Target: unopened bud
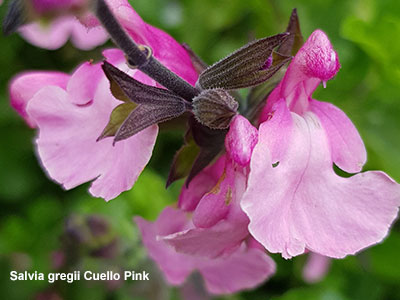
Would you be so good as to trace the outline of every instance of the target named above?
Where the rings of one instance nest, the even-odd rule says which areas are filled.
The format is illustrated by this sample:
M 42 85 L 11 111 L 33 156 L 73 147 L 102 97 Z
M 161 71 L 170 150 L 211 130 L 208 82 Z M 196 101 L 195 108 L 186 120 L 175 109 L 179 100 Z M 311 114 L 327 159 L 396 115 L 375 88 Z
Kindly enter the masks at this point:
M 214 89 L 210 90 L 206 90 L 193 99 L 193 112 L 197 120 L 202 124 L 212 129 L 225 129 L 229 127 L 230 122 L 233 117 L 237 114 L 238 104 L 232 96 L 226 91 L 222 89 Z

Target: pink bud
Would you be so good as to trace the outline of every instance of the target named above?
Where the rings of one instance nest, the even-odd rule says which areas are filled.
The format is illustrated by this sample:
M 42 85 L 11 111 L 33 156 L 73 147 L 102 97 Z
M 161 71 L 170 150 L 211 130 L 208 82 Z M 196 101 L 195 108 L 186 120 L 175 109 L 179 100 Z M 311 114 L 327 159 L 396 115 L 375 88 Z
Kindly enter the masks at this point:
M 237 163 L 242 166 L 245 166 L 249 164 L 252 152 L 258 140 L 258 132 L 256 128 L 244 117 L 240 115 L 236 115 L 230 124 L 230 128 L 225 140 L 225 146 L 228 153 L 231 158 Z

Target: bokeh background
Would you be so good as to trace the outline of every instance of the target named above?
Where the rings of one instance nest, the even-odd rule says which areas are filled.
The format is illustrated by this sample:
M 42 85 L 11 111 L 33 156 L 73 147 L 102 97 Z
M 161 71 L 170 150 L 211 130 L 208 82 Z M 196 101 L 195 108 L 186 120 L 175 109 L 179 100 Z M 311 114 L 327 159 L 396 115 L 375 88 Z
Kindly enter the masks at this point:
M 38 164 L 33 144 L 35 134 L 10 107 L 7 92 L 7 85 L 11 77 L 24 70 L 54 69 L 70 72 L 82 61 L 90 59 L 101 60 L 100 48 L 111 47 L 111 43 L 89 52 L 75 50 L 70 43 L 56 51 L 42 50 L 29 45 L 17 35 L 6 37 L 0 34 L 0 206 L 0 295 L 4 299 L 181 299 L 182 294 L 190 294 L 185 299 L 195 299 L 190 286 L 180 289 L 167 287 L 158 271 L 147 258 L 131 216 L 138 215 L 154 220 L 164 206 L 175 201 L 182 182 L 175 183 L 168 191 L 164 188 L 166 175 L 174 153 L 182 142 L 182 131 L 163 132 L 158 140 L 153 158 L 133 189 L 108 203 L 91 197 L 87 193 L 88 185 L 66 192 L 48 179 Z M 208 64 L 214 62 L 252 39 L 271 35 L 284 31 L 292 8 L 297 7 L 305 39 L 316 27 L 324 30 L 329 36 L 339 55 L 342 68 L 335 79 L 329 82 L 326 89 L 319 87 L 314 95 L 316 99 L 332 102 L 346 112 L 357 126 L 368 150 L 368 161 L 364 169 L 381 169 L 400 183 L 400 0 L 307 0 L 295 1 L 271 0 L 131 0 L 132 5 L 146 21 L 169 32 L 179 41 L 188 43 Z M 301 275 L 306 256 L 286 261 L 278 255 L 273 256 L 278 266 L 277 274 L 258 289 L 220 299 L 329 300 L 391 300 L 400 299 L 400 227 L 398 223 L 384 242 L 355 256 L 333 261 L 330 271 L 322 281 L 314 284 L 305 283 Z M 26 270 L 44 272 L 66 271 L 75 269 L 101 271 L 122 269 L 151 270 L 152 281 L 139 283 L 124 282 L 108 284 L 82 281 L 71 284 L 61 283 L 50 285 L 45 281 L 10 282 L 9 270 Z M 5 10 L 4 4 L 0 9 L 0 16 L 4 16 Z M 198 282 L 195 275 L 191 282 Z

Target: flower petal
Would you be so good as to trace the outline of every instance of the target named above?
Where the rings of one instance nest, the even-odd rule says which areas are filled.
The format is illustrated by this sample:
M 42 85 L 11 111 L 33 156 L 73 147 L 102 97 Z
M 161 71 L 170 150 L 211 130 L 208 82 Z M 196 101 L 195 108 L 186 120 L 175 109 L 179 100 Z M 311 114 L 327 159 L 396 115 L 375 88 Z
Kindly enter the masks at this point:
M 221 258 L 199 269 L 204 278 L 206 286 L 209 291 L 214 294 L 228 294 L 237 292 L 246 289 L 254 288 L 265 281 L 275 273 L 276 267 L 275 262 L 264 251 L 257 249 L 245 249 L 242 247 L 236 252 L 226 258 Z
M 193 261 L 184 255 L 176 253 L 174 249 L 169 247 L 163 242 L 158 240 L 157 237 L 160 233 L 159 229 L 163 228 L 166 232 L 170 231 L 181 230 L 186 223 L 185 217 L 183 212 L 167 207 L 161 214 L 155 223 L 148 222 L 140 217 L 135 217 L 134 219 L 141 232 L 143 242 L 148 251 L 149 255 L 157 264 L 163 272 L 168 282 L 173 285 L 181 285 L 194 269 L 194 261 Z
M 257 130 L 247 119 L 240 115 L 236 115 L 233 119 L 230 124 L 229 131 L 225 139 L 225 143 L 226 149 L 232 159 L 240 165 L 245 166 L 249 164 L 251 156 L 253 149 L 257 142 L 258 136 Z
M 152 48 L 153 52 L 153 55 L 169 69 L 181 77 L 189 83 L 195 85 L 198 75 L 194 68 L 189 55 L 183 47 L 174 39 L 168 34 L 157 28 L 145 23 L 137 13 L 128 5 L 121 5 L 120 7 L 115 9 L 116 14 L 121 23 L 131 36 L 137 43 L 146 45 Z
M 84 50 L 90 50 L 105 43 L 109 38 L 108 33 L 100 26 L 89 28 L 83 25 L 81 22 L 76 21 L 72 24 L 71 33 L 71 42 L 78 48 Z
M 313 32 L 292 61 L 280 85 L 280 96 L 286 99 L 288 106 L 290 110 L 301 114 L 307 111 L 309 98 L 321 81 L 326 81 L 333 78 L 339 70 L 340 66 L 338 57 L 325 33 L 319 30 Z
M 309 111 L 303 118 L 292 112 L 293 126 L 287 133 L 290 137 L 290 142 L 286 153 L 279 158 L 279 165 L 273 168 L 268 146 L 271 140 L 267 130 L 260 129 L 259 142 L 254 149 L 247 189 L 242 201 L 242 207 L 250 219 L 249 229 L 251 234 L 271 252 L 281 252 L 285 258 L 303 253 L 306 247 L 312 251 L 330 257 L 341 258 L 349 254 L 354 254 L 364 248 L 379 242 L 385 237 L 391 224 L 396 217 L 400 200 L 400 186 L 382 172 L 368 172 L 348 178 L 338 177 L 333 170 L 330 149 L 327 135 L 318 118 Z M 268 126 L 268 121 L 262 125 Z
M 43 165 L 51 178 L 62 184 L 67 190 L 88 181 L 95 180 L 90 189 L 91 195 L 101 197 L 107 200 L 112 199 L 122 192 L 131 188 L 144 167 L 150 158 L 158 131 L 157 126 L 150 127 L 128 140 L 120 143 L 113 148 L 111 139 L 106 139 L 96 143 L 96 139 L 107 124 L 110 112 L 119 103 L 112 96 L 109 90 L 108 83 L 104 77 L 97 91 L 93 101 L 90 105 L 80 106 L 73 104 L 68 94 L 60 88 L 54 87 L 47 87 L 38 92 L 30 102 L 28 108 L 28 113 L 39 126 L 39 136 L 37 140 L 38 152 Z M 134 149 L 141 149 L 133 154 Z
M 151 256 L 156 262 L 165 275 L 169 283 L 174 285 L 178 285 L 182 284 L 187 276 L 196 269 L 203 275 L 208 291 L 215 294 L 224 294 L 237 292 L 242 289 L 252 288 L 258 285 L 271 276 L 275 271 L 275 264 L 271 258 L 262 250 L 255 248 L 249 248 L 244 243 L 232 253 L 225 253 L 224 255 L 214 259 L 207 258 L 200 256 L 193 256 L 179 253 L 167 245 L 161 235 L 161 229 L 165 233 L 171 233 L 175 230 L 179 231 L 190 226 L 185 217 L 185 213 L 180 210 L 175 210 L 168 207 L 161 214 L 155 223 L 148 222 L 137 216 L 135 220 L 142 234 L 143 241 Z
M 357 130 L 349 118 L 340 109 L 329 103 L 312 100 L 310 103 L 310 110 L 316 114 L 325 130 L 329 141 L 332 154 L 332 160 L 338 167 L 347 172 L 352 173 L 360 172 L 367 159 L 366 149 L 362 140 Z
M 77 68 L 71 77 L 68 83 L 66 90 L 69 95 L 70 100 L 73 104 L 80 105 L 85 105 L 92 101 L 94 97 L 97 88 L 100 80 L 104 75 L 99 64 L 93 64 L 89 62 L 85 62 Z
M 64 16 L 57 18 L 48 24 L 44 24 L 37 22 L 32 23 L 22 26 L 19 30 L 20 34 L 29 42 L 34 45 L 45 49 L 54 50 L 61 47 L 71 38 L 72 43 L 78 48 L 84 50 L 90 50 L 100 45 L 104 44 L 109 37 L 102 27 L 98 26 L 92 28 L 88 28 L 81 23 L 75 16 Z
M 201 257 L 214 258 L 219 256 L 226 252 L 230 252 L 238 247 L 246 236 L 248 236 L 247 223 L 236 223 L 223 220 L 217 224 L 209 228 L 198 228 L 190 229 L 166 236 L 163 239 L 166 243 L 174 247 L 177 252 Z
M 179 196 L 178 207 L 185 211 L 194 211 L 202 197 L 214 187 L 221 176 L 224 170 L 225 164 L 225 157 L 223 156 L 217 160 L 214 164 L 208 167 L 199 173 L 190 183 L 188 187 L 184 185 Z
M 65 89 L 70 76 L 67 74 L 59 72 L 25 72 L 27 73 L 22 73 L 13 78 L 10 84 L 9 90 L 10 96 L 11 106 L 22 116 L 31 128 L 35 127 L 36 125 L 32 118 L 27 115 L 26 111 L 26 107 L 28 103 L 32 98 L 36 92 L 38 92 L 41 88 L 45 86 L 50 85 L 58 86 Z

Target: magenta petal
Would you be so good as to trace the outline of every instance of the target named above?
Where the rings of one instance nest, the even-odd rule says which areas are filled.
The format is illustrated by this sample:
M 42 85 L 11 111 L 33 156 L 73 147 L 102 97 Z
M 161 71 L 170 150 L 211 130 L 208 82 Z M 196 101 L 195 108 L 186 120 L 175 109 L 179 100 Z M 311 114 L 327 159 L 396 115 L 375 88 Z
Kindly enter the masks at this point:
M 130 189 L 150 158 L 158 131 L 157 126 L 149 127 L 133 137 L 112 147 L 112 139 L 105 139 L 99 142 L 95 142 L 102 130 L 107 125 L 109 116 L 112 110 L 119 102 L 114 100 L 109 90 L 109 85 L 105 77 L 100 84 L 93 101 L 90 105 L 80 106 L 73 104 L 69 96 L 63 89 L 55 87 L 46 87 L 36 94 L 29 104 L 27 111 L 37 124 L 39 128 L 39 136 L 37 140 L 38 152 L 43 165 L 50 177 L 62 184 L 66 189 L 70 189 L 85 182 L 94 180 L 90 189 L 91 195 L 101 197 L 107 200 L 114 198 L 124 191 Z
M 218 294 L 228 294 L 237 292 L 241 290 L 254 288 L 270 277 L 275 273 L 276 266 L 273 260 L 265 252 L 258 249 L 245 249 L 242 247 L 236 252 L 226 258 L 222 257 L 214 262 L 208 264 L 200 269 L 200 273 L 204 276 L 205 283 L 207 288 L 211 293 Z
M 324 32 L 320 30 L 315 30 L 310 36 L 296 55 L 289 67 L 282 82 L 282 96 L 287 96 L 292 93 L 294 88 L 299 88 L 300 83 L 304 89 L 304 91 L 306 96 L 310 96 L 317 86 L 322 81 L 326 81 L 333 78 L 340 68 L 339 59 L 328 38 Z
M 258 136 L 258 131 L 247 119 L 240 115 L 236 115 L 230 124 L 230 128 L 225 140 L 226 149 L 232 159 L 240 165 L 245 166 L 249 164 L 252 152 L 257 142 Z
M 367 172 L 348 178 L 339 177 L 333 172 L 329 142 L 326 134 L 317 117 L 312 113 L 306 113 L 304 118 L 292 113 L 294 124 L 290 136 L 290 142 L 286 153 L 279 158 L 279 165 L 273 168 L 268 147 L 271 137 L 260 130 L 259 142 L 254 149 L 248 183 L 248 188 L 242 200 L 242 207 L 250 219 L 249 229 L 251 234 L 271 252 L 281 252 L 285 258 L 304 253 L 306 247 L 312 251 L 330 257 L 341 258 L 349 254 L 354 254 L 364 248 L 379 242 L 385 237 L 392 222 L 396 218 L 400 201 L 400 186 L 382 172 Z
M 146 45 L 152 48 L 154 56 L 169 69 L 181 77 L 189 83 L 195 85 L 198 75 L 193 66 L 190 57 L 184 48 L 174 39 L 169 35 L 161 30 L 145 23 L 137 13 L 128 5 L 122 5 L 115 10 L 115 11 L 121 23 L 132 37 L 137 43 Z
M 58 86 L 65 89 L 70 76 L 64 73 L 58 72 L 28 72 L 20 74 L 13 78 L 10 84 L 9 90 L 11 103 L 11 106 L 22 116 L 31 128 L 35 127 L 36 125 L 32 118 L 30 118 L 26 112 L 26 107 L 28 103 L 32 98 L 36 92 L 38 92 L 41 88 L 45 86 L 50 85 Z
M 329 103 L 312 100 L 310 104 L 310 110 L 314 112 L 318 117 L 327 134 L 332 154 L 332 160 L 338 167 L 347 172 L 352 173 L 360 172 L 367 159 L 366 149 L 362 140 L 357 130 L 349 118 L 340 109 Z
M 306 282 L 311 283 L 315 283 L 322 280 L 325 276 L 326 274 L 329 270 L 331 263 L 331 258 L 318 254 L 311 252 L 308 256 L 308 258 L 306 264 L 303 269 L 303 278 Z
M 286 73 L 280 84 L 277 88 L 280 97 L 284 98 L 291 111 L 301 114 L 308 111 L 309 101 L 310 97 L 321 81 L 326 81 L 334 77 L 339 70 L 340 66 L 338 57 L 325 33 L 320 30 L 315 30 L 307 40 L 303 46 L 298 52 L 290 64 Z

